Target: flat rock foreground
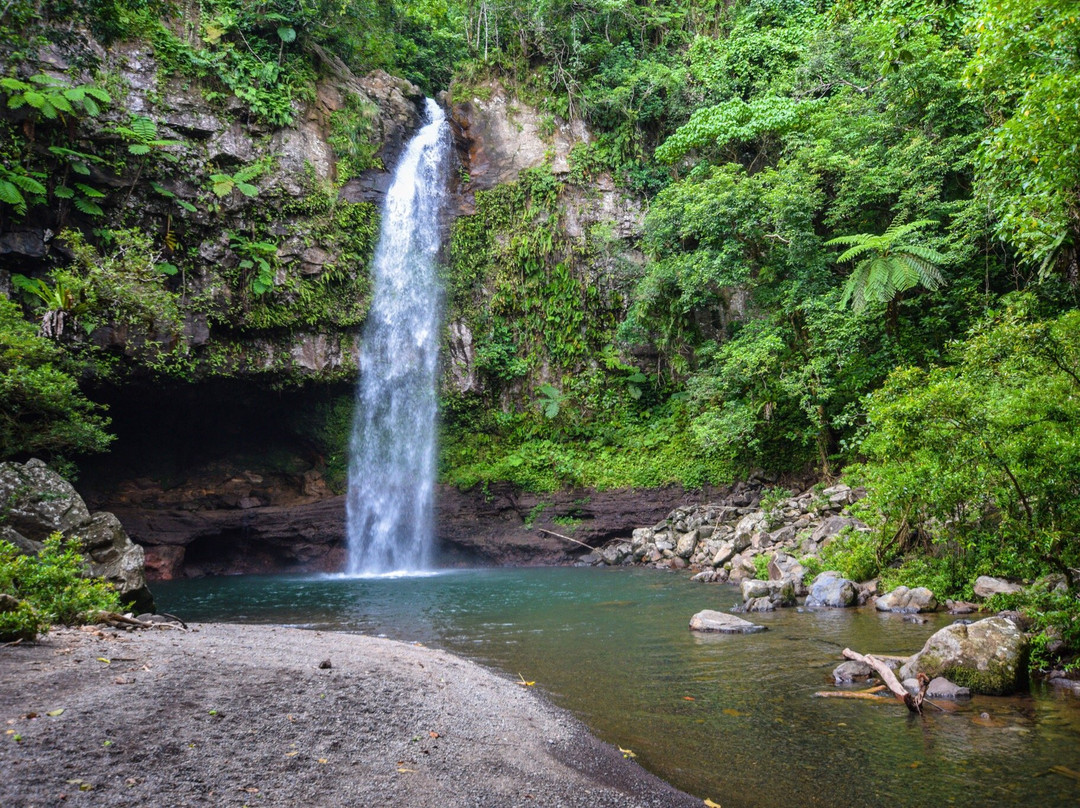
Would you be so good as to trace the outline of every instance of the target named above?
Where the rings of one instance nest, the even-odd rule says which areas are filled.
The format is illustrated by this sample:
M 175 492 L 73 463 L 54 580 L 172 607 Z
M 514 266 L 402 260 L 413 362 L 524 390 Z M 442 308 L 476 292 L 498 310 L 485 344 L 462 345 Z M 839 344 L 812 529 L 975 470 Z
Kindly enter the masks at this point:
M 363 636 L 260 626 L 203 624 L 189 630 L 55 630 L 37 644 L 0 648 L 0 806 L 371 806 L 701 806 L 701 801 L 677 791 L 590 735 L 577 720 L 529 688 L 446 652 Z

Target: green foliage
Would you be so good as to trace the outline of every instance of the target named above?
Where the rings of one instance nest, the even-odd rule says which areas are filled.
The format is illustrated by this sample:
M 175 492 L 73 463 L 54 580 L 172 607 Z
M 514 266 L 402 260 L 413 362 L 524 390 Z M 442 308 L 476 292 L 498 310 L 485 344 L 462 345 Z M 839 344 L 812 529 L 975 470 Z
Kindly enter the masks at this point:
M 0 88 L 7 97 L 7 109 L 18 110 L 28 106 L 36 114 L 48 120 L 54 120 L 67 115 L 75 116 L 81 114 L 96 116 L 101 113 L 101 106 L 111 103 L 112 99 L 107 91 L 92 84 L 72 85 L 64 79 L 44 74 L 35 74 L 24 81 L 11 77 L 0 78 Z
M 30 605 L 34 613 L 15 612 L 24 623 L 23 631 L 29 631 L 35 621 L 39 630 L 45 630 L 50 623 L 73 625 L 90 620 L 96 611 L 116 611 L 120 609 L 119 598 L 113 586 L 104 580 L 84 577 L 85 562 L 79 551 L 77 542 L 67 541 L 57 532 L 45 540 L 44 547 L 38 555 L 22 555 L 11 543 L 0 540 L 0 592 L 10 594 Z M 0 630 L 13 628 L 0 623 Z
M 375 156 L 382 144 L 375 137 L 375 128 L 379 112 L 378 107 L 357 95 L 349 95 L 344 107 L 331 113 L 329 143 L 333 147 L 337 163 L 336 169 L 338 182 L 343 182 L 371 168 L 382 168 L 382 162 Z
M 62 459 L 70 454 L 100 452 L 106 449 L 113 437 L 106 431 L 109 421 L 102 415 L 102 408 L 90 402 L 79 389 L 74 368 L 53 341 L 38 335 L 35 326 L 23 319 L 17 305 L 0 296 L 0 458 L 39 456 Z
M 240 191 L 244 196 L 251 198 L 259 195 L 259 188 L 251 182 L 263 174 L 266 168 L 262 163 L 256 163 L 241 168 L 232 174 L 220 172 L 210 174 L 211 189 L 216 196 L 223 197 L 230 195 L 234 189 Z
M 823 570 L 836 570 L 844 577 L 857 582 L 867 581 L 877 576 L 882 567 L 878 555 L 878 547 L 875 538 L 872 534 L 845 528 L 821 550 L 821 565 Z
M 856 311 L 864 310 L 868 301 L 890 303 L 899 295 L 917 285 L 934 291 L 945 282 L 936 265 L 946 261 L 945 256 L 930 248 L 916 244 L 907 243 L 907 237 L 915 231 L 937 223 L 927 220 L 904 223 L 895 219 L 881 235 L 865 234 L 838 237 L 825 242 L 824 246 L 841 245 L 849 248 L 836 258 L 837 263 L 857 262 L 844 287 L 841 305 L 851 304 Z
M 965 71 L 965 79 L 990 110 L 992 125 L 978 153 L 977 192 L 995 214 L 995 232 L 1012 246 L 1024 260 L 1048 273 L 1059 258 L 1074 260 L 1080 240 L 1080 98 L 1080 29 L 1076 5 L 1072 0 L 998 0 L 979 3 L 969 26 L 978 46 Z
M 753 562 L 755 570 L 755 579 L 769 581 L 769 576 L 768 567 L 771 557 L 767 554 L 763 553 L 753 557 Z
M 248 285 L 252 293 L 258 297 L 273 288 L 275 269 L 277 261 L 277 245 L 271 242 L 255 241 L 240 234 L 230 233 L 230 247 L 240 257 L 239 268 L 249 279 Z
M 968 574 L 992 573 L 1028 577 L 1050 569 L 1068 576 L 1080 563 L 1080 476 L 1080 312 L 1074 311 L 1049 319 L 1040 319 L 1033 310 L 1033 297 L 1017 296 L 973 331 L 966 341 L 955 346 L 953 364 L 926 369 L 900 368 L 869 400 L 867 432 L 861 447 L 867 458 L 858 475 L 869 489 L 865 512 L 880 515 L 882 535 L 890 537 L 880 552 L 898 554 L 920 548 L 937 556 L 963 559 Z

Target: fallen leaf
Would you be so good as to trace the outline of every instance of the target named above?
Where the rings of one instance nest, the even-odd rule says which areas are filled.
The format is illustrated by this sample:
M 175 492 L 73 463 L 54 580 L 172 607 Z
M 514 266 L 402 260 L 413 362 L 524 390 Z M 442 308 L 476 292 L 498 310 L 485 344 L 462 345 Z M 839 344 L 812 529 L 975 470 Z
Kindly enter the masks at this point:
M 319 758 L 318 761 L 320 764 L 324 764 L 328 763 L 328 759 L 326 758 Z
M 624 758 L 628 759 L 631 758 L 636 758 L 636 754 L 631 750 L 618 747 L 619 751 L 623 754 Z
M 534 686 L 536 681 L 526 681 L 519 671 L 519 677 L 520 681 L 516 683 L 523 686 Z
M 1051 767 L 1049 771 L 1075 780 L 1080 781 L 1080 772 L 1068 768 L 1062 765 L 1056 765 Z
M 243 791 L 247 793 L 256 794 L 260 792 L 259 788 L 255 787 L 241 787 L 237 790 Z
M 707 808 L 723 808 L 720 804 L 715 802 L 710 799 L 706 798 L 704 801 L 704 805 Z
M 690 701 L 695 701 L 695 698 L 690 696 L 685 696 L 684 695 L 683 700 Z
M 440 737 L 439 733 L 435 731 L 429 731 L 429 736 L 434 739 Z
M 65 708 L 60 708 L 53 710 L 46 713 L 47 716 L 54 717 L 62 715 L 65 711 Z
M 79 786 L 79 791 L 87 791 L 92 790 L 94 786 L 92 784 L 83 782 Z
M 111 660 L 107 658 L 103 657 L 98 657 L 96 660 L 105 664 L 111 664 Z
M 286 755 L 288 757 L 292 757 L 297 755 L 299 751 L 293 751 L 287 752 Z
M 416 773 L 417 770 L 407 768 L 403 767 L 398 767 L 397 771 L 400 773 Z

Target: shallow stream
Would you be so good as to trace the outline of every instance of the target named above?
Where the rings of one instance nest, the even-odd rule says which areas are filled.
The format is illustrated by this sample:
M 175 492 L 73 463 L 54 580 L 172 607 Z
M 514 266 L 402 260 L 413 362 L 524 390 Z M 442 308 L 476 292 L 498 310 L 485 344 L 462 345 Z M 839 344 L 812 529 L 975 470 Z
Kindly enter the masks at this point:
M 812 697 L 815 691 L 831 689 L 831 674 L 845 646 L 865 652 L 910 653 L 955 616 L 934 615 L 928 624 L 910 624 L 901 617 L 867 610 L 780 611 L 750 617 L 771 630 L 753 635 L 699 635 L 686 629 L 691 614 L 705 608 L 727 610 L 740 598 L 735 587 L 697 584 L 678 574 L 649 570 L 550 568 L 454 571 L 423 577 L 379 578 L 290 577 L 234 577 L 160 583 L 153 588 L 160 608 L 193 621 L 268 623 L 378 635 L 444 648 L 529 681 L 579 716 L 601 739 L 633 751 L 642 765 L 682 789 L 730 808 L 745 806 L 1041 806 L 1080 805 L 1080 782 L 1059 769 L 1080 773 L 1080 699 L 1046 687 L 1016 698 L 979 697 L 913 718 L 898 704 Z

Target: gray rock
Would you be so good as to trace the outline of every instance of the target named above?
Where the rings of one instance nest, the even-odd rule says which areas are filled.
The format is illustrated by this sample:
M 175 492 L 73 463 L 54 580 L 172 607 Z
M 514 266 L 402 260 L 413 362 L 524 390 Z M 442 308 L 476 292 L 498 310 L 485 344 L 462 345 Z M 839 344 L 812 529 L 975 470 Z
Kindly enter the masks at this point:
M 750 599 L 744 605 L 743 610 L 747 612 L 769 612 L 774 611 L 778 606 L 769 596 Z
M 707 569 L 692 576 L 691 581 L 707 583 L 722 583 L 727 581 L 728 575 L 727 571 L 722 569 Z
M 990 576 L 981 576 L 976 579 L 974 586 L 974 593 L 977 597 L 984 598 L 989 598 L 998 594 L 1014 594 L 1022 591 L 1023 587 L 1018 584 L 1007 581 L 1007 580 Z
M 697 532 L 695 528 L 693 531 L 681 534 L 676 541 L 675 554 L 683 559 L 688 558 L 693 554 L 697 541 Z
M 633 553 L 631 544 L 627 542 L 619 542 L 603 548 L 600 552 L 600 556 L 603 562 L 608 565 L 615 566 L 619 565 L 631 558 Z
M 901 678 L 913 678 L 920 672 L 932 678 L 943 676 L 977 693 L 992 695 L 1006 695 L 1019 689 L 1025 682 L 1026 660 L 1028 641 L 1023 631 L 1012 621 L 998 616 L 970 623 L 955 623 L 940 630 L 929 638 L 921 651 L 901 668 Z
M 825 571 L 818 575 L 814 580 L 810 588 L 810 594 L 806 601 L 805 605 L 809 607 L 821 607 L 844 608 L 856 605 L 858 600 L 858 589 L 855 583 L 841 576 L 837 571 Z
M 929 683 L 926 695 L 929 698 L 944 699 L 950 699 L 969 698 L 972 694 L 969 688 L 959 686 L 948 680 L 942 677 L 936 677 Z
M 826 519 L 816 528 L 811 536 L 811 541 L 817 545 L 821 545 L 842 531 L 846 527 L 858 528 L 865 527 L 864 523 L 856 519 L 838 516 L 831 516 Z
M 836 684 L 844 684 L 871 679 L 875 674 L 874 670 L 866 663 L 848 660 L 837 666 L 833 671 L 833 679 Z
M 767 581 L 752 579 L 750 580 L 744 580 L 741 584 L 741 591 L 744 601 L 748 601 L 755 598 L 768 597 L 770 593 L 770 589 Z
M 969 603 L 964 601 L 946 600 L 945 605 L 949 614 L 970 614 L 978 611 L 979 607 L 975 604 Z
M 712 564 L 717 567 L 721 566 L 733 558 L 736 552 L 734 545 L 731 541 L 722 543 L 714 556 L 712 560 Z
M 757 625 L 731 614 L 710 610 L 703 610 L 692 617 L 689 625 L 691 630 L 707 632 L 734 633 L 754 633 L 766 630 L 766 626 Z
M 132 542 L 115 516 L 111 513 L 101 512 L 91 515 L 82 499 L 71 485 L 40 460 L 33 459 L 24 464 L 9 462 L 0 464 L 0 502 L 6 503 L 2 538 L 18 538 L 13 543 L 23 551 L 31 553 L 40 551 L 42 542 L 53 533 L 61 533 L 66 539 L 80 541 L 91 575 L 105 579 L 115 585 L 123 603 L 132 602 L 142 610 L 153 609 L 153 599 L 146 585 L 143 549 Z
M 931 612 L 936 610 L 938 606 L 936 599 L 931 591 L 923 586 L 912 589 L 904 586 L 900 586 L 892 591 L 879 597 L 874 605 L 877 611 L 907 613 Z
M 4 523 L 27 539 L 42 542 L 54 532 L 67 533 L 74 528 L 87 524 L 90 520 L 90 514 L 85 504 L 72 485 L 53 471 L 42 460 L 32 459 L 21 465 L 13 462 L 0 464 L 0 501 L 7 504 Z

